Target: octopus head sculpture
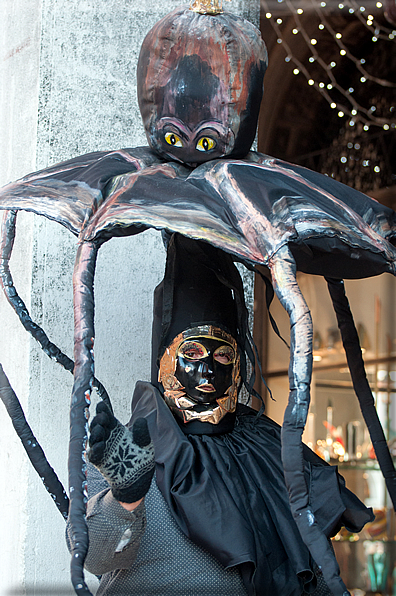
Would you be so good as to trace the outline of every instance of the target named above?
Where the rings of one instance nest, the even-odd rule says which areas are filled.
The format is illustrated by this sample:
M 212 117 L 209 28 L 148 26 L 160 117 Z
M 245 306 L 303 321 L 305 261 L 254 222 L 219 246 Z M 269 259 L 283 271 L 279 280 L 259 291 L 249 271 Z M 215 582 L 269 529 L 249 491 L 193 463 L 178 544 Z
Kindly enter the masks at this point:
M 195 165 L 220 157 L 245 157 L 253 143 L 263 91 L 263 79 L 267 64 L 267 52 L 258 30 L 247 21 L 227 14 L 206 15 L 181 7 L 159 21 L 147 35 L 143 42 L 137 67 L 138 100 L 148 141 L 153 150 L 164 158 Z

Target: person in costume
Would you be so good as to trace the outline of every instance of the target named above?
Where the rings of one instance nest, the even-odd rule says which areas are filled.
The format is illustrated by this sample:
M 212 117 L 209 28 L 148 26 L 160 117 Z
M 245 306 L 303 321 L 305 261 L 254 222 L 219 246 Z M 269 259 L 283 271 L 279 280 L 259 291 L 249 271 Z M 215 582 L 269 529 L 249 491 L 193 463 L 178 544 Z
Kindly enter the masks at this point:
M 104 403 L 100 403 L 91 427 L 89 459 L 97 468 L 89 467 L 87 519 L 90 543 L 86 564 L 88 570 L 103 577 L 97 595 L 160 596 L 218 596 L 291 596 L 331 594 L 301 537 L 291 514 L 280 455 L 280 427 L 268 418 L 236 402 L 241 382 L 246 379 L 247 327 L 247 313 L 240 276 L 230 256 L 212 246 L 175 235 L 169 244 L 165 277 L 155 293 L 153 332 L 153 383 L 137 383 L 132 401 L 132 417 L 126 428 L 116 420 Z M 331 537 L 344 525 L 350 530 L 357 531 L 374 516 L 347 488 L 338 473 L 306 448 L 304 454 L 311 505 L 325 535 Z
M 159 369 L 164 401 L 157 389 L 157 374 L 152 385 L 138 385 L 133 404 L 133 420 L 146 419 L 156 455 L 156 483 L 178 529 L 201 551 L 207 551 L 226 569 L 236 569 L 248 594 L 300 594 L 303 586 L 312 591 L 316 581 L 311 557 L 315 558 L 333 595 L 344 596 L 347 592 L 327 538 L 350 509 L 363 512 L 352 496 L 341 488 L 342 504 L 326 481 L 337 475 L 308 456 L 301 439 L 309 407 L 312 364 L 312 319 L 296 280 L 296 271 L 325 275 L 339 324 L 354 385 L 392 501 L 396 506 L 396 474 L 365 374 L 358 337 L 343 287 L 343 278 L 372 276 L 386 271 L 396 275 L 396 214 L 369 198 L 322 175 L 249 150 L 255 134 L 267 60 L 266 48 L 258 30 L 250 23 L 217 9 L 209 10 L 178 8 L 156 24 L 142 44 L 137 73 L 139 104 L 149 146 L 83 155 L 30 175 L 0 192 L 0 209 L 7 209 L 1 245 L 3 289 L 22 322 L 47 353 L 74 374 L 69 461 L 70 507 L 61 490 L 58 500 L 63 512 L 70 510 L 72 556 L 71 571 L 73 587 L 79 596 L 90 596 L 82 572 L 88 545 L 85 521 L 87 420 L 92 386 L 98 387 L 104 400 L 109 398 L 94 375 L 93 356 L 94 320 L 93 285 L 96 259 L 100 245 L 111 237 L 136 234 L 150 227 L 177 233 L 223 250 L 252 269 L 255 263 L 262 265 L 290 319 L 290 391 L 282 431 L 282 470 L 278 427 L 262 417 L 232 409 L 234 391 L 216 397 L 217 380 L 188 387 L 192 359 L 177 353 L 174 372 L 168 357 L 177 334 L 208 324 L 206 317 L 185 321 L 173 336 L 169 317 L 174 311 L 164 286 L 163 333 L 154 336 L 154 355 L 166 356 Z M 137 560 L 152 560 L 143 547 L 156 516 L 151 515 L 145 534 L 142 502 L 153 469 L 149 436 L 140 421 L 131 436 L 104 410 L 92 426 L 91 460 L 102 469 L 112 487 L 101 500 L 100 492 L 89 502 L 88 519 L 92 541 L 88 565 L 101 553 L 102 590 L 124 590 L 118 579 L 125 576 L 130 581 L 132 559 L 122 563 L 124 555 L 137 551 Z M 31 318 L 15 290 L 8 267 L 18 209 L 32 211 L 58 221 L 79 237 L 73 283 L 75 318 L 75 363 L 59 351 Z M 230 264 L 221 276 L 223 285 L 231 288 L 237 311 L 236 324 L 227 316 L 222 358 L 231 357 L 234 388 L 238 386 L 238 354 L 243 381 L 246 377 L 244 352 L 253 360 L 246 320 L 241 314 L 242 294 L 228 284 L 235 277 Z M 125 506 L 130 500 L 141 523 L 139 532 L 127 524 L 121 533 L 108 532 L 132 505 Z M 214 358 L 200 334 L 189 337 L 197 350 Z M 273 459 L 263 444 L 265 436 L 276 437 Z M 366 513 L 357 522 L 345 520 L 347 527 L 359 527 L 371 516 Z M 108 505 L 114 506 L 114 516 L 100 517 Z M 273 502 L 269 492 L 284 478 Z M 187 309 L 202 300 L 196 292 Z M 328 517 L 329 502 L 336 507 L 335 515 Z M 147 494 L 147 507 L 155 489 L 154 483 Z M 221 318 L 214 328 L 225 330 Z M 355 501 L 355 508 L 345 504 L 345 499 Z M 235 454 L 235 443 L 240 446 L 240 457 Z M 238 346 L 234 363 L 230 354 Z M 203 288 L 213 285 L 205 278 Z M 182 370 L 181 359 L 189 361 Z

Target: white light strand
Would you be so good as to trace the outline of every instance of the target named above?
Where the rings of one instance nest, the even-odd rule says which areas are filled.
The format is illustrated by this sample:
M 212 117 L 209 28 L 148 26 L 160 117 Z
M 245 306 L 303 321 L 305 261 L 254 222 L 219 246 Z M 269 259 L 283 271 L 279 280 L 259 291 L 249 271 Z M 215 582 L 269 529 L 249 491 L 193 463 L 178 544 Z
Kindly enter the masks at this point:
M 350 59 L 365 78 L 366 80 L 370 80 L 384 87 L 396 88 L 396 84 L 390 82 L 385 79 L 379 78 L 372 75 L 363 67 L 361 60 L 355 57 L 348 49 L 342 41 L 341 42 L 342 37 L 338 37 L 338 33 L 334 30 L 328 21 L 321 12 L 318 8 L 315 0 L 311 0 L 312 3 L 317 13 L 326 29 L 327 29 L 334 39 L 337 45 L 340 49 L 340 53 L 344 52 L 342 55 Z
M 338 83 L 331 69 L 337 64 L 331 62 L 329 66 L 321 57 L 316 49 L 316 44 L 311 44 L 311 38 L 306 32 L 300 20 L 298 12 L 293 5 L 290 0 L 284 0 L 294 17 L 298 29 L 312 53 L 313 60 L 309 62 L 317 62 L 325 71 L 331 82 L 327 87 L 330 91 L 333 88 L 343 95 L 351 105 L 350 107 L 339 102 L 335 102 L 327 91 L 323 82 L 316 82 L 305 66 L 293 54 L 292 50 L 286 41 L 277 22 L 272 17 L 268 17 L 278 37 L 278 43 L 282 43 L 287 55 L 285 60 L 294 64 L 298 68 L 294 68 L 293 73 L 296 75 L 301 72 L 305 77 L 309 85 L 314 87 L 326 100 L 333 109 L 337 108 L 339 117 L 344 117 L 346 114 L 350 119 L 349 125 L 353 126 L 359 121 L 364 124 L 364 130 L 369 130 L 370 125 L 380 126 L 386 130 L 396 127 L 396 120 L 391 120 L 374 116 L 373 111 L 360 105 L 351 94 L 355 90 L 351 89 L 347 91 Z M 367 79 L 379 84 L 378 81 L 385 82 L 387 87 L 396 87 L 396 85 L 384 80 L 373 77 L 363 69 L 358 71 L 365 75 L 361 78 L 362 84 Z M 358 66 L 357 62 L 361 63 L 346 48 L 343 43 L 341 48 L 347 51 L 355 65 Z M 340 37 L 336 37 L 336 33 L 329 25 L 330 29 L 328 29 L 335 41 L 340 45 Z M 262 0 L 264 7 L 268 7 L 266 0 Z M 324 23 L 323 17 L 320 13 L 320 17 Z M 314 3 L 316 10 L 316 5 L 314 0 L 310 1 Z M 322 1 L 321 5 L 326 5 Z
M 369 25 L 366 18 L 364 17 L 359 4 L 354 0 L 346 0 L 346 2 L 350 7 L 354 9 L 354 13 L 357 18 L 361 21 L 364 26 L 368 29 L 378 38 L 390 41 L 394 40 L 395 36 L 392 29 L 386 27 L 380 24 L 374 19 L 370 20 L 373 25 Z

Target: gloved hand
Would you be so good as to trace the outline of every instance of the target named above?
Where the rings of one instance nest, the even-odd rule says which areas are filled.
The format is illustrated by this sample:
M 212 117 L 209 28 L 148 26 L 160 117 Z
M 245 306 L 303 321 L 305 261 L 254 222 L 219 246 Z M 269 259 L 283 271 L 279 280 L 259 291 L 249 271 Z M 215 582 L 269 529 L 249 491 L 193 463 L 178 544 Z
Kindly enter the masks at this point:
M 90 426 L 88 458 L 91 463 L 96 466 L 110 484 L 114 498 L 121 502 L 132 503 L 142 498 L 149 489 L 154 471 L 154 448 L 150 438 L 146 420 L 142 418 L 137 419 L 134 423 L 131 431 L 121 424 L 113 415 L 105 403 L 100 401 L 96 409 L 96 414 Z

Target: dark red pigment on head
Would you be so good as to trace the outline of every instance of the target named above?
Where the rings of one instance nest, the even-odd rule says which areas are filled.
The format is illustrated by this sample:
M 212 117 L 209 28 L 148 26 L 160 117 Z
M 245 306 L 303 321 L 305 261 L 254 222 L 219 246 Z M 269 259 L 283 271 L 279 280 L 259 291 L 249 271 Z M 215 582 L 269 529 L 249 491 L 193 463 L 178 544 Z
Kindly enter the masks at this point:
M 228 156 L 243 157 L 249 150 L 254 138 L 262 94 L 263 78 L 267 62 L 267 56 L 264 44 L 257 29 L 245 20 L 226 13 L 214 16 L 198 14 L 182 7 L 174 11 L 157 23 L 144 40 L 139 59 L 137 76 L 139 105 L 150 146 L 162 156 L 191 164 L 197 164 L 217 157 Z

